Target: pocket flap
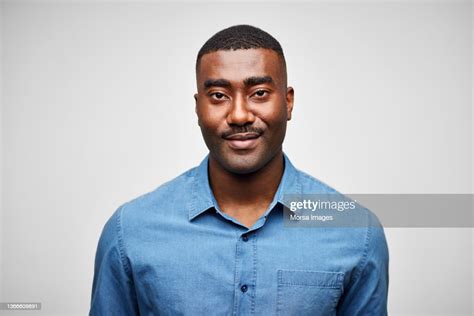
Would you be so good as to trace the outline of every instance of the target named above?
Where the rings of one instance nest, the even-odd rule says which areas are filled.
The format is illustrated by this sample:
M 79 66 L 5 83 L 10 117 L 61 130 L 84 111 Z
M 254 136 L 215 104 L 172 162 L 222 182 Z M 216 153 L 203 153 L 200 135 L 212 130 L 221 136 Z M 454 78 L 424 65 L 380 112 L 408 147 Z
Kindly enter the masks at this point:
M 342 288 L 344 273 L 342 272 L 317 271 L 303 270 L 278 270 L 278 283 L 281 285 L 293 285 L 310 286 L 314 286 L 324 288 Z

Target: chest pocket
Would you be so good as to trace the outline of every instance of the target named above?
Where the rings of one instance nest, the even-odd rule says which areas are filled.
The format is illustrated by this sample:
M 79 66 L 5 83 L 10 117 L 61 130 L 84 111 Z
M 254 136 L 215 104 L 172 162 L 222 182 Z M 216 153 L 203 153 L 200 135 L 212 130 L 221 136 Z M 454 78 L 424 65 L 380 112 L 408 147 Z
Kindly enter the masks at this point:
M 317 316 L 336 315 L 336 306 L 339 299 L 343 292 L 343 285 L 344 273 L 340 272 L 313 271 L 305 270 L 278 270 L 277 303 L 277 315 L 310 315 Z

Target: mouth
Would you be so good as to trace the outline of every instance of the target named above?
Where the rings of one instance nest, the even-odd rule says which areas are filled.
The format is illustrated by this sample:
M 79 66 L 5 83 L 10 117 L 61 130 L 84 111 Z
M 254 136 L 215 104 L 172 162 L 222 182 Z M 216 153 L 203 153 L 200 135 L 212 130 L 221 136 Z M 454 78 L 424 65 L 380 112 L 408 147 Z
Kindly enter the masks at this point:
M 246 150 L 255 148 L 257 146 L 259 138 L 260 138 L 261 134 L 253 132 L 249 132 L 247 133 L 241 133 L 233 134 L 229 136 L 225 137 L 225 139 L 230 147 L 235 150 Z

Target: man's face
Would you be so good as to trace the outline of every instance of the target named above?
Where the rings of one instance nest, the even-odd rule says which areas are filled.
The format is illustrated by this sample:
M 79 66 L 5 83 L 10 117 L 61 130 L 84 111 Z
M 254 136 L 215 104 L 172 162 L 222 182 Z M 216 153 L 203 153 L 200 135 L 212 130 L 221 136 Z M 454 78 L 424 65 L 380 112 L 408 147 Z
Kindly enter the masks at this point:
M 278 54 L 272 50 L 266 49 L 242 49 L 240 50 L 222 50 L 202 55 L 197 73 L 197 80 L 198 92 L 195 96 L 198 121 L 205 142 L 210 152 L 211 159 L 215 160 L 227 171 L 238 174 L 248 174 L 259 170 L 263 167 L 282 150 L 282 145 L 285 135 L 287 122 L 290 118 L 293 105 L 293 89 L 286 86 L 286 71 Z

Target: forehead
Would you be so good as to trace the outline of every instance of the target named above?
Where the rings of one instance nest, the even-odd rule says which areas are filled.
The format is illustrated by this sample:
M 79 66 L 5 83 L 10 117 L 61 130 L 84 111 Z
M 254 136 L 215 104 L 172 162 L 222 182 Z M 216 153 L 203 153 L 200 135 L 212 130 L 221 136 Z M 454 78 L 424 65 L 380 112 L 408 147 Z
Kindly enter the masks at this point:
M 197 81 L 202 82 L 208 79 L 225 79 L 234 82 L 242 82 L 246 78 L 254 76 L 271 76 L 275 83 L 281 83 L 283 80 L 283 66 L 279 55 L 271 49 L 257 49 L 221 50 L 214 52 L 208 53 L 202 56 L 197 73 Z

